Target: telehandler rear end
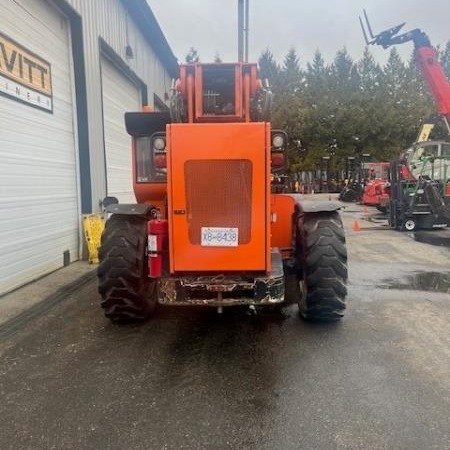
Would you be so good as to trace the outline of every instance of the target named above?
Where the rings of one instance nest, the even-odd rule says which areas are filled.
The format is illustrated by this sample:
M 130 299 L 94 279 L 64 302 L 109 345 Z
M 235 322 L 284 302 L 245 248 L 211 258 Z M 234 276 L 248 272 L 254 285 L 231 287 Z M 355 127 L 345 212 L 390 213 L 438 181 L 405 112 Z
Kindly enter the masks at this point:
M 173 86 L 169 112 L 133 112 L 125 115 L 127 131 L 132 137 L 134 188 L 137 204 L 120 204 L 110 197 L 105 200 L 106 210 L 111 214 L 102 237 L 98 275 L 102 306 L 107 317 L 114 321 L 140 320 L 151 317 L 157 304 L 210 306 L 220 308 L 235 305 L 263 306 L 286 302 L 285 287 L 287 277 L 296 277 L 294 296 L 303 318 L 328 321 L 340 320 L 344 313 L 347 290 L 347 256 L 344 231 L 338 211 L 339 203 L 303 201 L 298 194 L 271 194 L 271 174 L 286 170 L 287 135 L 282 131 L 272 130 L 269 120 L 271 93 L 257 77 L 257 65 L 248 63 L 182 64 L 179 78 Z

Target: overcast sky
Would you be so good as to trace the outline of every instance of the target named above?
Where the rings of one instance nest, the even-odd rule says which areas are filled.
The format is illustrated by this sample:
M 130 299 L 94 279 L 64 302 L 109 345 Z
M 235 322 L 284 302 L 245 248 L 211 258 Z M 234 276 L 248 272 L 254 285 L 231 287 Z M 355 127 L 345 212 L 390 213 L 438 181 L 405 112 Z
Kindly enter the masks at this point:
M 433 45 L 445 45 L 450 39 L 450 0 L 250 0 L 250 20 L 249 61 L 256 61 L 263 50 L 268 47 L 280 63 L 291 46 L 297 50 L 302 65 L 311 60 L 316 49 L 320 49 L 326 61 L 331 62 L 337 51 L 345 46 L 354 59 L 359 59 L 364 51 L 364 43 L 358 19 L 362 9 L 366 8 L 374 31 L 380 31 L 406 21 L 405 30 L 420 28 L 430 36 Z M 176 56 L 182 62 L 191 45 L 197 49 L 203 62 L 211 62 L 217 52 L 224 61 L 235 61 L 237 57 L 237 8 L 238 0 L 147 0 Z M 384 62 L 388 51 L 378 48 L 370 47 L 377 61 Z M 409 43 L 397 47 L 401 54 L 406 60 L 412 52 L 413 44 Z

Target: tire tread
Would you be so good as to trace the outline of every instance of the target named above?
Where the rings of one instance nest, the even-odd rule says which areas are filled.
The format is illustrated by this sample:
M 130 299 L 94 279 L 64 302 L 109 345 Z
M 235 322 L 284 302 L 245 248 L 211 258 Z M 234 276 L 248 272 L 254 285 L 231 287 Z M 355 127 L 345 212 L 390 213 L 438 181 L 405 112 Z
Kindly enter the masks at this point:
M 347 266 L 347 254 L 344 231 L 341 219 L 337 212 L 330 213 L 320 213 L 305 215 L 303 219 L 303 224 L 299 232 L 302 237 L 301 251 L 304 279 L 307 289 L 306 295 L 303 301 L 299 303 L 301 315 L 307 320 L 328 321 L 334 321 L 339 320 L 343 317 L 346 305 L 348 271 Z
M 146 219 L 138 217 L 113 215 L 107 222 L 102 237 L 99 252 L 100 263 L 97 271 L 98 281 L 98 290 L 101 296 L 101 306 L 104 310 L 105 316 L 115 322 L 122 322 L 148 319 L 156 307 L 156 282 L 149 279 L 146 274 L 145 253 L 147 234 Z

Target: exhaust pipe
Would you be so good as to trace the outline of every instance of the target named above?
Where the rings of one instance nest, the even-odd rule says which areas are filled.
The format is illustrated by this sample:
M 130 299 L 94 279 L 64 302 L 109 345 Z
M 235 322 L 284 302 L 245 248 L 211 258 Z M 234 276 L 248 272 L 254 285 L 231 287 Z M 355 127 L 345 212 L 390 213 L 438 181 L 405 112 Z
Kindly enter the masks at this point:
M 238 60 L 239 62 L 243 62 L 244 58 L 244 54 L 243 56 L 244 50 L 244 0 L 238 0 Z
M 238 0 L 238 62 L 248 62 L 249 32 L 249 0 Z

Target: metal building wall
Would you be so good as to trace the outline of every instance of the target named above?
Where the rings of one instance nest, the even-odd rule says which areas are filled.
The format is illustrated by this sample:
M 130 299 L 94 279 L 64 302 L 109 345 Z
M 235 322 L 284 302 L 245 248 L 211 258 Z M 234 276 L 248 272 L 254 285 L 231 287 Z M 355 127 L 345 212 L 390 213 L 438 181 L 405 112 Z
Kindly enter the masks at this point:
M 0 230 L 0 295 L 8 292 L 79 258 L 79 206 L 76 122 L 74 103 L 72 59 L 70 41 L 70 24 L 63 16 L 45 0 L 2 0 L 0 10 L 1 55 L 0 90 Z M 36 67 L 42 69 L 41 76 L 36 77 Z M 27 59 L 29 70 L 24 69 Z
M 148 88 L 148 103 L 152 105 L 155 93 L 161 100 L 170 89 L 172 77 L 130 16 L 121 0 L 66 0 L 81 16 L 83 32 L 85 66 L 86 70 L 88 119 L 92 190 L 92 205 L 94 212 L 99 210 L 99 203 L 105 196 L 105 165 L 101 79 L 100 64 L 101 58 L 100 39 L 103 39 Z M 127 44 L 133 49 L 133 58 L 127 58 L 126 53 Z

